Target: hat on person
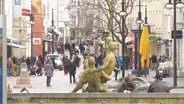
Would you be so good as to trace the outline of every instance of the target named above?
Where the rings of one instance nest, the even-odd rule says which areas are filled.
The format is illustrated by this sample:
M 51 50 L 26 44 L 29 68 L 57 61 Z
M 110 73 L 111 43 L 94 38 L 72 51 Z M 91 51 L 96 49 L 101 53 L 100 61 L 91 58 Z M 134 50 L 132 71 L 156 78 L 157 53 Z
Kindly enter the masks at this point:
M 163 79 L 163 75 L 161 74 L 155 74 L 157 75 L 153 78 L 162 79 Z

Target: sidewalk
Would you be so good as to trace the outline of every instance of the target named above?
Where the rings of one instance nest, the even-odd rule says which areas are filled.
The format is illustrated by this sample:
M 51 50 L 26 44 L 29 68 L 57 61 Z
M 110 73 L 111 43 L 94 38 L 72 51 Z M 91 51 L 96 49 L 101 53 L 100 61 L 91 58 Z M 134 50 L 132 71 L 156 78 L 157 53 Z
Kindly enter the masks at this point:
M 53 77 L 51 79 L 51 86 L 53 87 L 46 87 L 46 76 L 44 74 L 41 76 L 31 76 L 29 77 L 31 81 L 32 88 L 27 88 L 30 93 L 70 93 L 73 89 L 75 86 L 75 84 L 70 84 L 69 78 L 69 74 L 65 75 L 64 72 L 65 71 L 60 71 L 56 69 L 54 71 Z M 22 88 L 13 88 L 16 84 L 16 81 L 18 77 L 7 77 L 7 87 L 9 83 L 11 89 L 12 89 L 12 93 L 20 93 L 21 89 Z M 81 59 L 81 65 L 78 69 L 77 67 L 76 77 L 76 79 L 83 70 L 83 66 L 82 61 L 83 63 L 83 59 L 80 55 Z M 65 51 L 65 54 L 69 56 L 69 52 L 67 51 Z
M 70 93 L 75 86 L 75 84 L 70 84 L 69 78 L 69 74 L 65 75 L 64 76 L 64 72 L 62 71 L 55 70 L 54 73 L 53 77 L 51 79 L 51 86 L 53 87 L 46 87 L 46 77 L 45 75 L 41 76 L 30 76 L 30 77 L 32 88 L 27 88 L 30 93 Z M 16 85 L 16 81 L 18 77 L 7 77 L 7 85 L 10 84 L 10 86 L 12 89 L 12 93 L 20 93 L 21 89 L 22 88 L 12 88 Z M 78 70 L 78 73 L 76 75 L 78 76 L 80 72 Z
M 62 71 L 54 71 L 54 75 L 52 79 L 51 78 L 51 83 L 52 87 L 46 87 L 46 76 L 30 76 L 32 88 L 28 88 L 28 91 L 31 93 L 70 93 L 75 86 L 75 84 L 70 84 L 69 79 L 69 75 L 64 75 L 64 72 Z M 15 86 L 17 77 L 7 77 L 7 84 L 10 84 L 10 86 L 12 89 L 12 93 L 20 93 L 21 89 L 16 89 L 12 87 Z M 153 78 L 155 75 L 154 71 L 150 71 L 150 74 L 146 77 L 143 76 L 143 78 L 147 79 L 150 83 L 154 82 L 154 78 Z M 168 86 L 173 86 L 173 78 L 172 77 L 168 77 L 163 79 L 163 81 L 167 83 Z M 175 88 L 171 90 L 171 93 L 184 93 L 184 88 Z M 111 85 L 115 85 L 119 84 L 119 82 L 114 80 L 114 78 L 112 78 L 112 80 L 107 83 Z M 178 86 L 180 86 L 184 85 L 184 81 L 183 83 L 184 78 L 178 78 Z M 76 75 L 77 77 L 82 70 L 81 66 Z M 126 75 L 131 73 L 131 70 L 127 70 L 129 71 L 126 71 Z M 118 77 L 121 78 L 121 74 L 119 74 Z M 81 93 L 81 90 L 77 92 L 80 93 Z
M 28 91 L 31 93 L 70 93 L 75 86 L 77 84 L 70 84 L 69 79 L 69 75 L 64 75 L 64 72 L 62 71 L 55 70 L 54 73 L 54 75 L 51 80 L 51 86 L 53 87 L 46 87 L 46 77 L 45 75 L 41 76 L 30 76 L 30 77 L 32 88 L 28 88 Z M 7 87 L 9 83 L 11 90 L 12 88 L 12 93 L 20 93 L 21 89 L 22 88 L 17 89 L 13 88 L 16 84 L 16 81 L 18 77 L 7 77 Z M 171 90 L 171 93 L 184 93 L 184 78 L 177 78 L 177 83 L 179 88 L 175 88 Z M 151 83 L 154 82 L 155 79 L 153 77 L 155 76 L 156 72 L 152 70 L 149 70 L 149 76 L 148 74 L 145 78 L 144 74 L 142 77 L 147 80 Z M 173 77 L 171 76 L 172 77 L 167 77 L 162 80 L 166 83 L 167 83 L 168 86 L 173 86 Z M 81 65 L 77 70 L 76 77 L 76 79 L 83 70 L 83 63 L 82 65 L 83 59 L 81 55 L 80 54 L 81 60 Z M 116 85 L 120 83 L 120 82 L 115 80 L 115 79 L 112 74 L 112 80 L 108 81 L 108 84 L 112 85 Z M 130 68 L 127 72 L 127 70 L 125 71 L 125 75 L 126 77 L 129 73 L 130 75 L 132 74 L 132 70 Z M 119 75 L 118 73 L 118 78 L 122 78 L 122 73 L 121 71 Z M 77 92 L 79 93 L 83 92 L 81 90 Z M 67 54 L 69 54 L 68 52 Z

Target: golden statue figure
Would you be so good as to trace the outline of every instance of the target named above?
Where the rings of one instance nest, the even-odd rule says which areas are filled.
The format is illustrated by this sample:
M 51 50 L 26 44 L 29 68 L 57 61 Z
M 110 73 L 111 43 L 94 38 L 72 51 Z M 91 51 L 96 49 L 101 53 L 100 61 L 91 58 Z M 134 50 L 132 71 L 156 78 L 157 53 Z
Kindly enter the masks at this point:
M 84 67 L 83 65 L 84 70 L 79 76 L 79 80 L 76 85 L 76 86 L 73 90 L 72 92 L 76 92 L 83 87 L 84 84 L 87 84 L 87 80 L 86 77 L 87 71 L 89 68 L 88 59 L 85 59 L 83 62 Z
M 97 69 L 98 70 L 105 72 L 106 74 L 110 76 L 115 68 L 116 64 L 116 58 L 114 53 L 116 48 L 116 43 L 112 41 L 110 41 L 107 45 L 107 54 L 104 60 L 103 59 L 103 63 L 102 66 Z M 100 78 L 102 83 L 106 83 L 108 80 L 103 78 Z
M 94 57 L 90 56 L 88 59 L 88 69 L 85 70 L 80 77 L 79 81 L 76 86 L 73 90 L 72 92 L 76 92 L 80 89 L 81 89 L 84 84 L 88 83 L 88 85 L 86 91 L 89 92 L 107 92 L 108 90 L 108 86 L 107 88 L 106 84 L 101 83 L 100 77 L 101 78 L 105 78 L 103 79 L 110 80 L 111 78 L 111 76 L 109 76 L 102 71 L 97 71 L 97 69 L 95 67 L 96 62 L 95 61 Z
M 95 67 L 96 62 L 95 61 L 94 57 L 91 57 L 91 55 L 88 59 L 88 65 L 84 63 L 84 65 L 87 65 L 88 67 L 82 74 L 80 77 L 79 81 L 76 86 L 73 90 L 72 92 L 76 92 L 80 89 L 81 89 L 84 84 L 88 83 L 88 86 L 86 90 L 89 92 L 106 92 L 108 91 L 108 87 L 106 83 L 111 79 L 111 75 L 115 68 L 116 62 L 116 58 L 114 53 L 116 48 L 116 43 L 112 41 L 109 38 L 109 41 L 107 41 L 107 51 L 108 51 L 106 56 L 104 60 L 103 61 L 103 65 L 97 69 Z

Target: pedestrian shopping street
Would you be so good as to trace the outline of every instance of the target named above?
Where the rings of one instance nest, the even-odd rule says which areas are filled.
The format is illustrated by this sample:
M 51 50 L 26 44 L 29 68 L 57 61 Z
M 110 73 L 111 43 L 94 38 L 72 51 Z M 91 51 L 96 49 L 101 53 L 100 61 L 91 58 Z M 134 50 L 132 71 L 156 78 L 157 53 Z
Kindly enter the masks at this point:
M 29 77 L 31 81 L 32 88 L 27 88 L 30 93 L 69 93 L 72 91 L 76 84 L 74 83 L 71 84 L 69 80 L 69 74 L 65 75 L 63 70 L 61 71 L 55 69 L 54 74 L 51 80 L 51 87 L 46 87 L 46 77 L 45 75 L 39 76 L 34 76 L 34 75 Z M 16 86 L 16 80 L 19 78 L 17 77 L 7 77 L 7 85 L 10 85 L 10 87 L 12 91 L 12 93 L 20 93 L 21 89 L 22 88 L 14 88 L 15 84 Z M 175 88 L 170 91 L 170 93 L 183 93 L 184 91 L 184 81 L 183 83 L 184 78 L 178 78 L 178 88 Z M 149 75 L 146 76 L 146 78 L 143 74 L 142 78 L 146 79 L 147 81 L 151 83 L 154 82 L 155 79 L 153 77 L 155 76 L 156 72 L 155 70 L 149 70 Z M 112 78 L 108 83 L 109 86 L 115 86 L 119 84 L 121 82 L 118 80 L 116 81 L 114 77 L 114 73 L 112 73 Z M 163 81 L 169 86 L 173 86 L 173 79 L 172 74 L 171 76 L 164 78 Z M 82 62 L 79 68 L 77 69 L 76 73 L 76 77 L 78 77 L 83 70 L 83 66 Z M 132 72 L 132 69 L 130 69 L 125 71 L 126 77 L 129 73 L 131 76 Z M 121 70 L 118 75 L 118 79 L 121 79 L 122 75 L 122 74 Z M 76 93 L 82 93 L 82 91 L 80 90 Z M 80 56 L 82 60 L 80 60 L 83 61 L 83 58 Z M 134 75 L 131 77 L 135 77 Z M 111 89 L 108 90 L 111 91 Z M 22 92 L 25 93 L 27 92 Z

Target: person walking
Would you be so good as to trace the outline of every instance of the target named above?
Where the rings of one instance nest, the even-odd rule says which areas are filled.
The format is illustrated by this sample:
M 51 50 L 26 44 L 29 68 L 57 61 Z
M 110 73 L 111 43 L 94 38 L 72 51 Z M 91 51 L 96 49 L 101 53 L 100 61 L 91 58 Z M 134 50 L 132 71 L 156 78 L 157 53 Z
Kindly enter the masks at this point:
M 116 62 L 117 60 L 116 65 L 114 70 L 115 76 L 115 80 L 117 80 L 119 71 L 121 70 L 122 65 L 122 61 L 120 57 L 118 56 L 116 56 Z
M 154 78 L 156 79 L 155 82 L 154 82 L 149 86 L 148 93 L 151 92 L 165 92 L 169 93 L 170 92 L 170 88 L 162 81 L 163 77 L 162 74 L 157 74 Z
M 51 87 L 50 82 L 51 84 L 51 78 L 53 75 L 53 73 L 54 69 L 52 60 L 50 58 L 49 56 L 46 62 L 45 71 L 46 71 L 45 74 L 47 77 L 46 83 L 47 87 Z
M 36 63 L 37 68 L 36 72 L 38 76 L 42 76 L 42 68 L 43 66 L 40 56 Z
M 76 53 L 76 55 L 74 57 L 74 61 L 73 61 L 76 67 L 79 67 L 80 65 L 81 58 L 80 58 L 78 53 Z
M 157 65 L 157 57 L 154 53 L 151 58 L 152 68 L 152 70 L 155 70 Z
M 124 60 L 125 62 L 125 67 L 127 71 L 129 67 L 130 60 L 129 56 L 125 56 Z
M 68 69 L 70 61 L 68 58 L 69 57 L 64 55 L 62 60 L 63 62 L 63 68 L 65 76 L 67 73 L 68 75 Z
M 8 58 L 7 63 L 7 75 L 8 77 L 12 76 L 12 70 L 13 62 L 11 58 Z
M 29 67 L 30 61 L 30 57 L 27 57 L 26 62 L 27 66 Z M 29 69 L 30 68 L 28 68 L 28 69 Z
M 69 72 L 70 83 L 72 83 L 72 76 L 73 78 L 73 83 L 75 83 L 75 79 L 76 69 L 76 65 L 74 63 L 74 58 L 72 58 L 69 64 L 68 70 Z

